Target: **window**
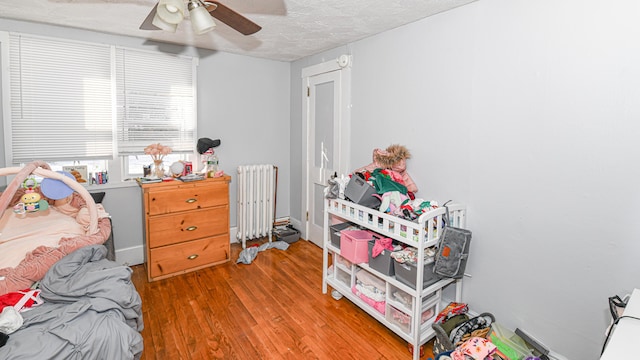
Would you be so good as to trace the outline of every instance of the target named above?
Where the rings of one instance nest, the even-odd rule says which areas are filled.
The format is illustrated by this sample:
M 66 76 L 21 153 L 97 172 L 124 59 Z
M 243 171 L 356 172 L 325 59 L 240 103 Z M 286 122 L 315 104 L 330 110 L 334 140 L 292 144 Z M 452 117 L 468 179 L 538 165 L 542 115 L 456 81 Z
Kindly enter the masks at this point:
M 48 161 L 102 159 L 113 158 L 112 112 L 111 67 L 110 63 L 111 51 L 108 46 L 50 39 L 16 34 L 10 34 L 10 103 L 2 105 L 10 107 L 10 122 L 11 132 L 5 135 L 11 164 L 25 163 L 36 159 Z
M 58 161 L 54 162 L 50 161 L 47 162 L 53 171 L 60 171 L 65 170 L 64 167 L 76 167 L 79 165 L 83 165 L 87 167 L 87 178 L 85 179 L 88 184 L 98 183 L 97 174 L 103 172 L 107 171 L 109 168 L 107 160 L 87 160 L 83 161 Z
M 154 53 L 123 49 L 116 49 L 116 60 L 118 152 L 122 155 L 137 154 L 149 144 L 157 142 L 170 146 L 175 153 L 184 153 L 193 152 L 195 141 L 194 102 L 194 67 L 189 59 L 158 53 Z
M 194 153 L 196 135 L 195 86 L 197 58 L 124 48 L 114 46 L 56 39 L 20 34 L 0 34 L 3 55 L 9 53 L 9 73 L 2 76 L 3 82 L 10 81 L 4 96 L 5 120 L 5 149 L 7 156 L 7 165 L 15 165 L 39 159 L 49 162 L 54 168 L 64 165 L 85 164 L 96 171 L 110 170 L 110 178 L 118 180 L 142 175 L 142 164 L 150 164 L 152 159 L 142 151 L 148 144 L 158 142 L 172 147 L 173 153 L 165 161 L 190 160 Z
M 151 161 L 148 155 L 141 155 L 141 149 L 152 143 L 158 142 L 171 147 L 174 152 L 164 159 L 167 164 L 180 160 L 188 160 L 192 157 L 196 137 L 195 108 L 195 72 L 197 59 L 119 48 L 116 52 L 117 134 L 118 153 L 123 157 L 123 174 L 132 177 L 142 175 L 144 165 L 149 165 Z

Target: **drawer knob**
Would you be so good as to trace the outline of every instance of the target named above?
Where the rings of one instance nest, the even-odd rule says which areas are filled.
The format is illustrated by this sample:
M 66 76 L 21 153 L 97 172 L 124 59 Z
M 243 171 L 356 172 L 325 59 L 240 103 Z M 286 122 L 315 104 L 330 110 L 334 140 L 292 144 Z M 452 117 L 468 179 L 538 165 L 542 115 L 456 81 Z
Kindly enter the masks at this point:
M 189 199 L 187 199 L 186 202 L 189 203 L 194 203 L 198 200 L 197 199 L 191 198 Z
M 187 257 L 188 260 L 193 260 L 197 258 L 198 256 L 198 254 L 194 254 Z
M 195 226 L 190 226 L 185 229 L 188 231 L 193 231 L 197 229 L 199 227 Z

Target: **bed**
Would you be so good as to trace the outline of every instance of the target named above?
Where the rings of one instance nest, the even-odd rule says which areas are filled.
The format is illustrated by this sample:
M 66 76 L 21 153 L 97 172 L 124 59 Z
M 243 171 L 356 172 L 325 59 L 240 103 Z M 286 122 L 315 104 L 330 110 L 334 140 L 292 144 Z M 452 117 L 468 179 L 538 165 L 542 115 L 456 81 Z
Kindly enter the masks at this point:
M 108 214 L 100 204 L 96 204 L 91 195 L 83 186 L 63 174 L 52 171 L 46 163 L 37 160 L 21 168 L 0 168 L 0 176 L 15 176 L 0 197 L 0 305 L 3 311 L 0 315 L 0 333 L 9 333 L 0 343 L 0 359 L 73 359 L 139 359 L 144 348 L 141 333 L 143 326 L 140 296 L 131 281 L 132 270 L 106 258 L 108 251 L 104 244 L 111 234 L 111 224 Z M 48 179 L 70 189 L 70 195 L 62 199 L 46 197 L 47 193 L 33 184 L 37 181 L 29 179 L 42 179 L 42 188 Z M 7 301 L 28 293 L 35 301 L 28 306 Z M 40 199 L 37 204 L 29 202 L 31 197 Z

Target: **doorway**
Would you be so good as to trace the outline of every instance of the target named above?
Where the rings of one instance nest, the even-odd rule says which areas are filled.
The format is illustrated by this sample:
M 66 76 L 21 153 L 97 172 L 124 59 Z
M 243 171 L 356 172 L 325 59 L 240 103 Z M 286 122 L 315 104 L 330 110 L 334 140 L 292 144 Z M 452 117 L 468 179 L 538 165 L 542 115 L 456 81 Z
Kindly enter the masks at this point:
M 342 55 L 336 60 L 303 69 L 302 73 L 303 81 L 303 113 L 306 120 L 307 139 L 305 177 L 303 188 L 306 190 L 305 203 L 302 209 L 306 209 L 305 223 L 306 239 L 323 248 L 324 230 L 324 190 L 330 177 L 335 174 L 339 176 L 348 173 L 350 118 L 349 114 L 350 104 L 350 96 L 351 58 L 347 55 Z

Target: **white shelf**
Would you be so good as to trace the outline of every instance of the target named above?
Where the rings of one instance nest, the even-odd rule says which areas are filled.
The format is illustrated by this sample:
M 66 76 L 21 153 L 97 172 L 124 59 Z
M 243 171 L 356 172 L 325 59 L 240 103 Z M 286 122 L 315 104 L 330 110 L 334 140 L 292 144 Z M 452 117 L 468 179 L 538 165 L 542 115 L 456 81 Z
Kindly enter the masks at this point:
M 423 269 L 425 248 L 438 244 L 443 222 L 444 208 L 439 208 L 423 214 L 414 222 L 379 212 L 345 200 L 337 199 L 328 199 L 325 204 L 323 262 L 323 293 L 327 293 L 330 286 L 417 349 L 436 335 L 431 326 L 439 311 L 443 308 L 442 289 L 449 286 L 455 286 L 456 292 L 455 301 L 461 302 L 462 280 L 443 279 L 422 289 L 423 274 L 419 271 L 416 275 L 416 289 L 399 281 L 393 276 L 387 276 L 372 268 L 367 263 L 353 264 L 348 267 L 336 260 L 341 250 L 330 242 L 330 221 L 336 218 L 353 223 L 386 237 L 392 238 L 417 249 L 418 269 Z M 385 314 L 381 313 L 352 292 L 351 288 L 355 283 L 355 273 L 360 269 L 369 272 L 384 281 L 386 289 Z M 448 205 L 451 225 L 464 228 L 465 222 L 465 207 L 460 205 Z M 390 293 L 395 290 L 400 291 L 409 299 L 405 304 Z M 433 312 L 431 317 L 423 323 L 421 314 L 431 308 Z M 348 274 L 350 282 L 337 279 L 340 273 Z M 329 256 L 333 257 L 333 273 L 329 273 Z M 420 360 L 419 351 L 414 351 L 413 360 Z
M 345 200 L 337 199 L 328 199 L 326 203 L 326 212 L 339 217 L 388 237 L 392 238 L 414 247 L 422 246 L 427 247 L 436 245 L 439 239 L 438 230 L 442 228 L 443 221 L 442 218 L 445 212 L 445 208 L 438 208 L 427 212 L 421 215 L 415 222 L 407 220 L 377 211 Z M 448 205 L 450 219 L 452 222 L 451 226 L 462 227 L 465 221 L 465 207 L 457 204 Z

